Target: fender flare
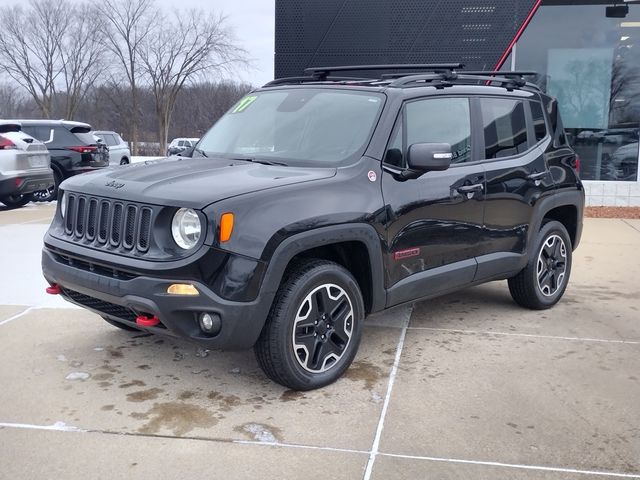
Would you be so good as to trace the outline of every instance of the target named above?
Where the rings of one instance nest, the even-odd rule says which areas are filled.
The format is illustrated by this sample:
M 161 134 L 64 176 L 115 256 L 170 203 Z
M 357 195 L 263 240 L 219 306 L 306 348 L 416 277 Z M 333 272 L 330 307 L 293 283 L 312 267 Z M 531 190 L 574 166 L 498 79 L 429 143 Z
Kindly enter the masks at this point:
M 535 236 L 542 226 L 542 222 L 547 213 L 558 207 L 568 206 L 572 206 L 576 208 L 578 217 L 576 220 L 576 232 L 574 245 L 572 246 L 575 251 L 579 243 L 582 231 L 582 218 L 584 207 L 584 192 L 581 190 L 571 190 L 573 191 L 557 192 L 542 199 L 537 202 L 530 225 L 529 231 L 527 235 L 527 246 L 532 245 Z
M 367 249 L 369 258 L 369 271 L 371 279 L 372 293 L 371 313 L 384 309 L 386 302 L 386 291 L 384 287 L 384 265 L 382 251 L 381 239 L 374 227 L 368 224 L 346 224 L 323 227 L 297 234 L 286 239 L 278 245 L 268 261 L 268 265 L 262 284 L 261 294 L 270 298 L 270 304 L 280 285 L 286 269 L 290 262 L 296 255 L 313 248 L 344 242 L 359 242 L 364 244 Z

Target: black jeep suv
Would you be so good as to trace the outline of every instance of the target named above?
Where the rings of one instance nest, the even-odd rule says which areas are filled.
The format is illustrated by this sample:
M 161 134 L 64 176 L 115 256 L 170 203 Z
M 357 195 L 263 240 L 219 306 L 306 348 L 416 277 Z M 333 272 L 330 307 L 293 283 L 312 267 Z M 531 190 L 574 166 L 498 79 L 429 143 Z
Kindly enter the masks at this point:
M 330 76 L 347 68 L 310 69 L 309 77 L 276 80 L 242 98 L 200 141 L 189 157 L 126 166 L 64 181 L 56 215 L 44 241 L 43 270 L 50 292 L 91 310 L 118 327 L 186 338 L 206 348 L 245 349 L 253 346 L 259 363 L 269 378 L 290 388 L 304 390 L 325 386 L 340 377 L 355 357 L 366 316 L 393 306 L 443 294 L 488 281 L 506 279 L 515 302 L 530 309 L 548 309 L 561 299 L 570 277 L 572 253 L 581 237 L 584 194 L 576 169 L 577 156 L 567 144 L 555 100 L 542 93 L 519 73 L 463 72 L 458 64 L 393 67 L 425 72 L 368 79 Z

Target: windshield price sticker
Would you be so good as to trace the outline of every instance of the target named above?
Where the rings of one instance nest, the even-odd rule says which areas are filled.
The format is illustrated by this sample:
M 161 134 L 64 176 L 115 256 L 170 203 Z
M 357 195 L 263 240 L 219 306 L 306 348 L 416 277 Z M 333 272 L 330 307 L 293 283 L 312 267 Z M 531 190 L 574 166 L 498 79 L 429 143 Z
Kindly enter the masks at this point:
M 257 99 L 257 95 L 251 95 L 253 96 L 248 96 L 242 99 L 236 106 L 232 111 L 231 113 L 240 113 L 244 111 Z

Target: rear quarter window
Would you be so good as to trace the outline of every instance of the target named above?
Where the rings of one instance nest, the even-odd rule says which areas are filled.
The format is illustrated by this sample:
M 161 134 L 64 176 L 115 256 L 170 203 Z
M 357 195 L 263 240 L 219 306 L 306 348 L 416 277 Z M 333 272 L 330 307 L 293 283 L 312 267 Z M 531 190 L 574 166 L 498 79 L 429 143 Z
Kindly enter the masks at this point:
M 546 124 L 543 111 L 541 104 L 533 100 L 530 104 L 531 111 L 533 120 L 533 124 L 536 142 L 543 140 L 547 135 L 547 131 Z

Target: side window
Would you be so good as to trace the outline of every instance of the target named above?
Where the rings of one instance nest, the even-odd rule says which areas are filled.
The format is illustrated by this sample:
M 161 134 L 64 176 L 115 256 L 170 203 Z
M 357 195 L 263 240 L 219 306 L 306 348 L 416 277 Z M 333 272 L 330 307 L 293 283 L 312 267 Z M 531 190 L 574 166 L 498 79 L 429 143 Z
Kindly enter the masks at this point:
M 400 167 L 406 167 L 406 153 L 409 147 L 416 143 L 447 143 L 451 145 L 453 156 L 452 163 L 461 163 L 471 161 L 471 127 L 469 98 L 433 98 L 409 102 L 404 107 L 404 118 L 406 123 L 400 122 L 394 130 L 385 158 L 386 163 Z M 406 144 L 403 145 L 403 140 L 406 135 Z
M 29 135 L 33 137 L 42 142 L 48 142 L 51 140 L 52 134 L 51 128 L 43 126 L 23 126 L 22 130 Z
M 529 103 L 530 105 L 533 121 L 534 130 L 535 134 L 536 142 L 543 140 L 547 136 L 547 131 L 546 124 L 542 107 L 539 102 L 533 101 Z
M 524 106 L 523 101 L 498 98 L 482 98 L 481 103 L 485 145 L 485 159 L 493 159 L 516 155 L 528 150 L 527 129 L 525 118 Z
M 185 142 L 182 140 L 181 139 L 178 143 L 178 146 L 184 146 Z
M 118 144 L 118 143 L 115 138 L 114 135 L 110 134 L 105 134 L 104 137 L 104 139 L 107 145 L 110 146 L 114 146 Z

